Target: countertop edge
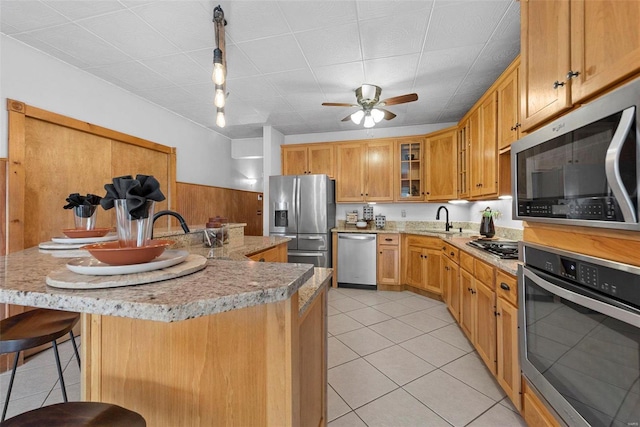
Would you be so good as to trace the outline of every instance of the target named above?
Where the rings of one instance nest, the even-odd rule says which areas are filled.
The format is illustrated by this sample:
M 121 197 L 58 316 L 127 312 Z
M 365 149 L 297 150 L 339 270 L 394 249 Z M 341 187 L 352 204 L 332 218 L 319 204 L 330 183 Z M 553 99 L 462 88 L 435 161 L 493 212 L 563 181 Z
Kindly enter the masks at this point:
M 324 268 L 314 267 L 314 275 L 303 285 L 302 285 L 298 291 L 299 305 L 299 316 L 302 316 L 313 302 L 322 289 L 329 286 L 333 273 L 332 268 Z

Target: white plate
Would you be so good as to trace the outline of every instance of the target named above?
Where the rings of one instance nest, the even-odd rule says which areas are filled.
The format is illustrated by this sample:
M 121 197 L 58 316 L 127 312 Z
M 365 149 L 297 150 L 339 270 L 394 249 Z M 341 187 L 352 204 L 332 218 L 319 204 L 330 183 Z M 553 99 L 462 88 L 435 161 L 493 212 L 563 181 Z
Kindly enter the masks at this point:
M 66 264 L 67 268 L 71 271 L 79 274 L 90 275 L 116 275 L 138 273 L 153 271 L 169 267 L 183 262 L 190 253 L 184 250 L 165 250 L 164 253 L 157 258 L 147 263 L 127 265 L 114 266 L 103 263 L 92 257 L 86 258 L 79 258 L 72 260 Z
M 66 244 L 85 244 L 103 242 L 117 240 L 118 237 L 116 233 L 110 233 L 102 237 L 78 238 L 71 238 L 64 236 L 53 237 L 51 240 L 52 242 Z

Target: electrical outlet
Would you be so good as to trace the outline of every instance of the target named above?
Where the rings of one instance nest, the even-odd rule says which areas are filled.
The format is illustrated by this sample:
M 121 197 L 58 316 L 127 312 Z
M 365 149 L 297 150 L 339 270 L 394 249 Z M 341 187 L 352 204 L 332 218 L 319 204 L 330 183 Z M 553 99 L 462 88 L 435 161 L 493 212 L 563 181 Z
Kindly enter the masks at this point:
M 405 218 L 406 216 L 406 211 L 407 210 L 403 209 L 401 211 L 401 217 Z

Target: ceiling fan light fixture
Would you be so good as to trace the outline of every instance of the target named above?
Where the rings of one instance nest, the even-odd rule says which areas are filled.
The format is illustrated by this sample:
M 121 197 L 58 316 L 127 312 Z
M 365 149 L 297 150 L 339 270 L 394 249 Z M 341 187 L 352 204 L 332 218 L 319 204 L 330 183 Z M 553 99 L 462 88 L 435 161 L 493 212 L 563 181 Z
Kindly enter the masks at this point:
M 356 124 L 360 124 L 365 114 L 363 110 L 359 110 L 351 114 L 351 118 L 352 122 Z
M 366 113 L 364 119 L 364 126 L 365 128 L 369 128 L 374 127 L 376 123 L 374 119 L 371 114 L 372 113 Z
M 225 107 L 225 103 L 226 99 L 225 98 L 224 87 L 216 85 L 214 100 L 214 105 L 219 108 Z
M 374 109 L 371 110 L 371 115 L 375 123 L 379 123 L 384 117 L 384 115 L 385 115 L 383 111 L 374 108 Z

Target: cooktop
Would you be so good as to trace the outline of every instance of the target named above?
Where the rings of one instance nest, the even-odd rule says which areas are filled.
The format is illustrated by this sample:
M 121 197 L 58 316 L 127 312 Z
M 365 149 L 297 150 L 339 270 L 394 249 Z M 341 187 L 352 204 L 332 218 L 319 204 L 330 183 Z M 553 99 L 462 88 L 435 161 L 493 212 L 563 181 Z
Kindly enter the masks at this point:
M 501 240 L 497 241 L 488 241 L 479 239 L 467 243 L 467 245 L 481 249 L 482 249 L 502 259 L 518 259 L 518 242 L 516 241 Z

